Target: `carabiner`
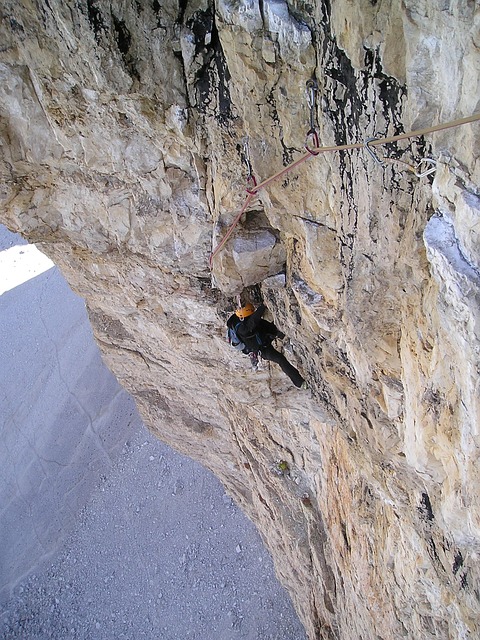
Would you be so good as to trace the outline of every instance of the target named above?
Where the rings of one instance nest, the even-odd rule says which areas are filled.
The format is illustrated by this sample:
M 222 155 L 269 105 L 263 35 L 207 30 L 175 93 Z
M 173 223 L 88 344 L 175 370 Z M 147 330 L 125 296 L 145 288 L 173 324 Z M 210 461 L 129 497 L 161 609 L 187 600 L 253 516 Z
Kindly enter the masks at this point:
M 305 145 L 305 149 L 313 156 L 317 156 L 319 153 L 319 151 L 313 151 L 313 150 L 309 148 L 308 143 L 310 137 L 313 137 L 313 141 L 316 149 L 317 148 L 319 147 L 319 138 L 317 133 L 315 129 L 311 130 L 307 133 L 307 135 Z
M 421 159 L 415 168 L 414 174 L 419 178 L 424 177 L 433 173 L 435 173 L 436 169 L 437 162 L 431 158 L 426 157 Z M 423 163 L 431 166 L 422 172 L 418 171 Z
M 307 103 L 310 110 L 310 129 L 309 133 L 315 130 L 316 93 L 318 90 L 318 85 L 315 79 L 311 79 L 306 82 L 307 98 Z
M 253 172 L 252 171 L 252 167 L 250 159 L 249 148 L 249 141 L 248 136 L 245 136 L 243 140 L 243 159 L 246 165 L 249 177 L 250 176 L 251 176 Z
M 377 164 L 381 166 L 385 166 L 385 162 L 384 161 L 379 159 L 372 148 L 370 147 L 370 143 L 376 140 L 376 138 L 372 137 L 370 137 L 365 140 L 363 144 L 364 149 L 368 152 Z
M 253 173 L 250 173 L 247 177 L 247 182 L 251 182 L 253 183 L 253 187 L 252 189 L 248 187 L 246 188 L 246 192 L 250 195 L 256 195 L 257 191 L 255 189 L 257 186 L 257 181 Z
M 307 81 L 306 85 L 307 95 L 307 99 L 309 107 L 311 108 L 315 106 L 315 94 L 318 90 L 318 85 L 316 80 L 312 78 Z

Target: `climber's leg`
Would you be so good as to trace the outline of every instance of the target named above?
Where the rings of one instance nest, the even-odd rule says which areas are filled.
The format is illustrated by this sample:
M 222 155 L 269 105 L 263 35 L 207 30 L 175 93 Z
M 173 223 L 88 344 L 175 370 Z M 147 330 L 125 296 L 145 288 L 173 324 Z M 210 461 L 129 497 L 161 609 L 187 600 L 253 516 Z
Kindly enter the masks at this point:
M 296 368 L 289 363 L 285 356 L 270 345 L 262 348 L 261 354 L 264 359 L 277 363 L 285 374 L 289 377 L 295 386 L 300 388 L 304 382 L 303 378 Z

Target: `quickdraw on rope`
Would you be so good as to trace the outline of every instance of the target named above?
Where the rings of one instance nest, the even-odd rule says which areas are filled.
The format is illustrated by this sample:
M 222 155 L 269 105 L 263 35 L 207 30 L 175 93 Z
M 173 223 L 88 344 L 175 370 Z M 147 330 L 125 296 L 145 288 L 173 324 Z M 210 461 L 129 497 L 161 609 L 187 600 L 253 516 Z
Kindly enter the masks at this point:
M 416 166 L 414 166 L 398 158 L 385 157 L 379 158 L 373 149 L 371 149 L 370 145 L 376 138 L 370 137 L 365 140 L 364 144 L 364 148 L 378 165 L 384 167 L 387 163 L 396 164 L 400 164 L 407 170 L 411 171 L 416 177 L 421 178 L 431 174 L 435 172 L 437 163 L 434 159 L 426 157 L 421 159 Z M 421 171 L 421 166 L 426 163 L 426 168 Z
M 253 181 L 256 187 L 256 181 L 253 174 L 252 164 L 251 163 L 249 149 L 249 139 L 247 135 L 243 140 L 243 161 L 245 162 L 247 169 L 247 181 Z
M 460 126 L 480 120 L 480 112 L 470 116 L 445 123 L 405 133 L 383 138 L 369 138 L 363 142 L 332 146 L 319 147 L 318 142 L 318 135 L 315 148 L 307 148 L 307 153 L 278 172 L 258 184 L 252 173 L 248 179 L 255 184 L 252 188 L 247 188 L 247 197 L 242 208 L 235 218 L 222 239 L 211 254 L 209 260 L 210 270 L 213 265 L 213 260 L 227 242 L 241 217 L 245 212 L 253 198 L 263 189 L 293 170 L 309 159 L 322 153 L 360 149 L 366 149 L 374 158 L 377 163 L 394 162 L 399 162 L 403 164 L 418 177 L 423 177 L 432 173 L 436 167 L 436 161 L 430 158 L 423 158 L 416 167 L 393 158 L 384 158 L 381 162 L 375 155 L 371 147 L 383 145 L 448 129 Z M 422 171 L 420 169 L 422 164 L 426 164 L 427 168 Z M 309 131 L 307 139 L 311 136 Z
M 247 178 L 247 183 L 252 183 L 254 189 L 258 185 L 255 177 L 253 173 L 252 165 L 250 159 L 248 140 L 248 135 L 244 142 L 244 157 L 247 168 L 248 173 Z M 247 193 L 251 193 L 251 189 L 248 186 L 246 189 Z
M 310 137 L 313 141 L 315 149 L 319 147 L 319 139 L 316 127 L 316 94 L 318 90 L 318 86 L 315 79 L 307 81 L 306 87 L 307 93 L 307 101 L 310 112 L 310 128 L 306 135 L 305 148 L 310 154 L 314 156 L 318 155 L 319 151 L 312 151 L 309 147 L 309 143 Z

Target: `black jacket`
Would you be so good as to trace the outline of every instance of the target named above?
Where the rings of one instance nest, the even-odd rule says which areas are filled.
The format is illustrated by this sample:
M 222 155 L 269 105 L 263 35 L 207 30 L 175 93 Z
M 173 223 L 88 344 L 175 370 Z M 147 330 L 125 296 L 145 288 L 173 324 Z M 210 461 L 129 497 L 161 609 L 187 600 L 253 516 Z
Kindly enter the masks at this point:
M 261 351 L 263 347 L 269 346 L 278 333 L 278 331 L 274 324 L 263 319 L 262 317 L 266 309 L 265 305 L 261 304 L 252 315 L 243 320 L 238 319 L 239 323 L 236 330 L 238 336 L 246 346 L 247 350 L 246 352 Z

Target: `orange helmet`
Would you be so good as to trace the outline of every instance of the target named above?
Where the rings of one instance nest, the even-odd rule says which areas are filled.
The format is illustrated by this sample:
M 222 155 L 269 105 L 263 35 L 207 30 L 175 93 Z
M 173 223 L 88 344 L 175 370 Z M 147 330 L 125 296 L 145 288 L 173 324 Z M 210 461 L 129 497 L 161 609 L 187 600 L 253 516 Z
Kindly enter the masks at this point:
M 235 314 L 242 320 L 243 320 L 254 313 L 254 308 L 252 304 L 251 303 L 247 303 L 246 305 L 236 310 Z

